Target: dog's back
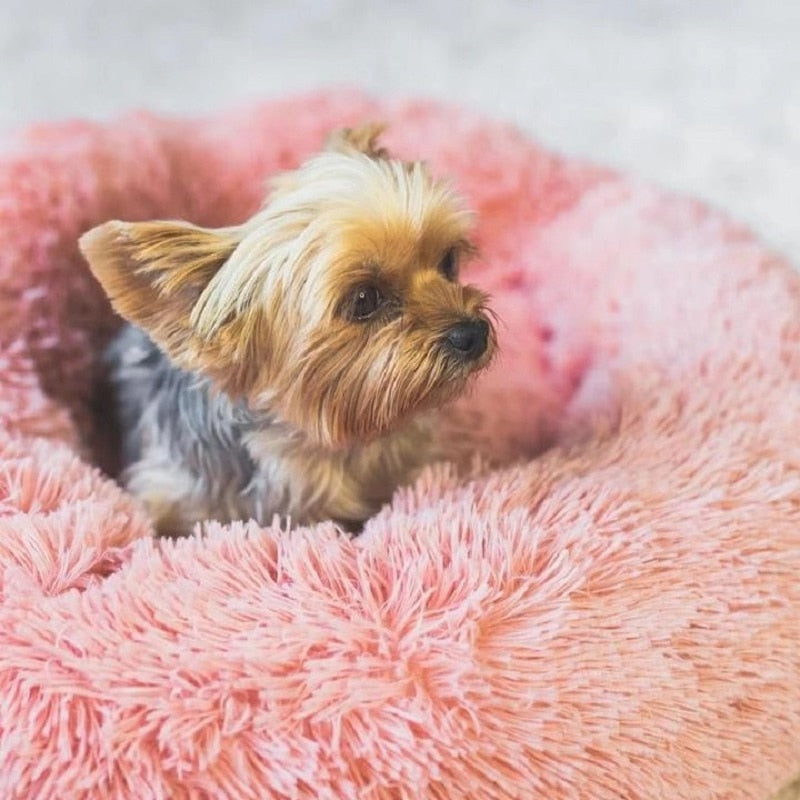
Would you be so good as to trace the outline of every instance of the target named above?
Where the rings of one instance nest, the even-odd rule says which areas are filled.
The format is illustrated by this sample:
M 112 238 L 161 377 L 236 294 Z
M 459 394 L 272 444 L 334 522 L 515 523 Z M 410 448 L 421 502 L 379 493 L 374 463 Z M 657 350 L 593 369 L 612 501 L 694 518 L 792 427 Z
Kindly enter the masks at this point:
M 213 390 L 206 379 L 176 368 L 143 331 L 132 325 L 126 325 L 108 347 L 105 356 L 113 396 L 113 403 L 121 437 L 122 482 L 146 497 L 153 493 L 140 487 L 142 473 L 155 468 L 164 485 L 151 487 L 160 493 L 166 493 L 173 486 L 181 496 L 188 494 L 204 498 L 207 504 L 219 505 L 227 495 L 242 495 L 252 480 L 256 466 L 241 438 L 254 423 L 247 411 L 233 404 L 227 396 Z

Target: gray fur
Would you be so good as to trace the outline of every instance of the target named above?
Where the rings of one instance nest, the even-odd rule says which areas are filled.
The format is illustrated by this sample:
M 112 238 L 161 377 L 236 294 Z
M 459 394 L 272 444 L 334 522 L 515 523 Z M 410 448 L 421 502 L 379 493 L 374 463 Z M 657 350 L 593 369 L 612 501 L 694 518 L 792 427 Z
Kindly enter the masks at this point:
M 213 390 L 208 380 L 175 367 L 143 330 L 127 324 L 106 351 L 106 362 L 109 368 L 122 435 L 122 470 L 127 470 L 142 458 L 148 442 L 156 438 L 165 445 L 176 468 L 184 468 L 197 478 L 199 490 L 213 502 L 232 492 L 243 494 L 252 480 L 257 467 L 242 439 L 246 432 L 260 427 L 258 421 L 242 404 L 233 404 L 227 395 Z

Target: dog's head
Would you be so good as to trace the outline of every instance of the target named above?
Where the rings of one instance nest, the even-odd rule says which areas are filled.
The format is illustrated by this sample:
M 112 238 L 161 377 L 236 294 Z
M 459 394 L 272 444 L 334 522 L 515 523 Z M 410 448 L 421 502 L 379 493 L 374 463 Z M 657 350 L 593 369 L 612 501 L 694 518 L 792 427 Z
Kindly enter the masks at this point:
M 432 177 L 423 163 L 393 160 L 376 143 L 380 127 L 367 126 L 334 134 L 325 149 L 292 171 L 277 176 L 264 208 L 240 226 L 210 230 L 179 222 L 107 223 L 84 234 L 80 247 L 117 312 L 145 330 L 179 367 L 207 375 L 223 390 L 246 401 L 253 410 L 269 410 L 324 445 L 343 446 L 392 430 L 415 412 L 440 405 L 462 391 L 469 376 L 489 362 L 496 344 L 483 292 L 458 282 L 459 263 L 471 253 L 468 214 L 450 187 Z

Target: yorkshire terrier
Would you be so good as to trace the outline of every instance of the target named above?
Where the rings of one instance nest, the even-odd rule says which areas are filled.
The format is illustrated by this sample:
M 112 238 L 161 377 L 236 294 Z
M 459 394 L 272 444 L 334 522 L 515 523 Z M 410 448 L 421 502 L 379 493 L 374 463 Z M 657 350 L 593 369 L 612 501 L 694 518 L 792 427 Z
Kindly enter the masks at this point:
M 370 516 L 432 456 L 431 413 L 463 391 L 469 377 L 489 363 L 496 343 L 484 293 L 458 282 L 459 262 L 471 252 L 468 211 L 448 185 L 432 177 L 424 163 L 396 160 L 376 143 L 383 126 L 370 125 L 333 133 L 323 151 L 273 180 L 267 201 L 255 215 L 241 225 L 212 230 L 177 221 L 108 222 L 84 234 L 79 247 L 116 311 L 129 323 L 107 349 L 107 362 L 122 434 L 123 483 L 144 502 L 160 534 L 188 533 L 197 521 L 251 519 L 266 525 L 277 514 L 303 524 L 331 518 L 352 531 Z

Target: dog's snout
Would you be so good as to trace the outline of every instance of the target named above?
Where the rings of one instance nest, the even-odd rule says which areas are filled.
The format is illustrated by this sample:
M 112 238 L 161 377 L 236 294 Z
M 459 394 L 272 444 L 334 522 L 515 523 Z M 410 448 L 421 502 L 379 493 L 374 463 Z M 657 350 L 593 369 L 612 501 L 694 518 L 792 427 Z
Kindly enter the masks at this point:
M 489 323 L 483 319 L 471 319 L 466 321 L 459 322 L 448 331 L 445 337 L 446 342 L 451 349 L 464 358 L 469 359 L 477 359 L 486 352 L 489 333 Z

